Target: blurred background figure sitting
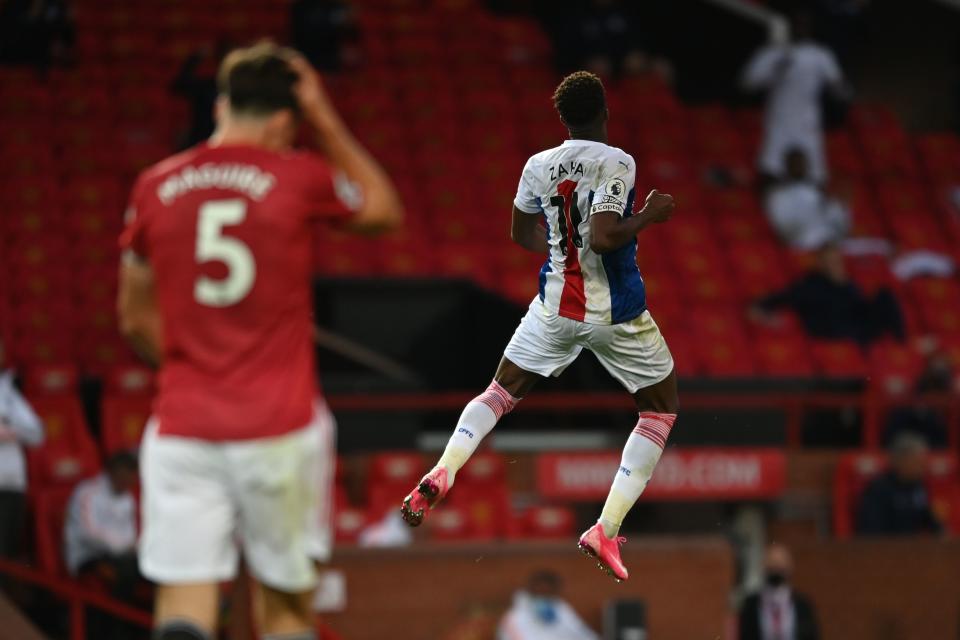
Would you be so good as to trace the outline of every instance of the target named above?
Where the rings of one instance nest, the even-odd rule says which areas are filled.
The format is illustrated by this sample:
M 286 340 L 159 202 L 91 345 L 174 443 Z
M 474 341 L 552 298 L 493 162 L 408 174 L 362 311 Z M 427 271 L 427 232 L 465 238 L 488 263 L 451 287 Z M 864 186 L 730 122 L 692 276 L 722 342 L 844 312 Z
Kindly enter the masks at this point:
M 507 612 L 502 619 L 498 633 L 497 640 L 599 640 L 599 636 L 585 624 L 569 604 L 562 599 L 562 581 L 558 575 L 548 570 L 541 570 L 531 575 L 526 589 L 518 591 L 514 596 L 512 607 Z
M 810 177 L 808 157 L 801 147 L 793 147 L 786 152 L 784 161 L 786 172 L 775 182 L 770 185 L 766 194 L 766 212 L 771 225 L 784 243 L 792 249 L 807 251 L 842 241 L 850 231 L 851 223 L 849 210 L 841 201 L 829 195 Z
M 934 534 L 942 531 L 942 526 L 932 510 L 929 491 L 925 483 L 928 448 L 927 444 L 920 436 L 904 432 L 896 438 L 890 449 L 890 469 L 872 480 L 862 494 L 856 517 L 856 532 L 862 535 L 893 535 Z
M 136 585 L 140 579 L 136 556 L 137 528 L 136 502 L 133 491 L 137 481 L 137 460 L 131 453 L 122 452 L 114 455 L 107 461 L 105 471 L 78 484 L 71 497 L 64 527 L 65 556 L 68 569 L 73 576 L 91 575 L 108 584 L 115 597 L 129 601 Z
M 291 6 L 292 45 L 304 54 L 313 65 L 322 71 L 338 71 L 350 57 L 347 45 L 357 39 L 358 31 L 356 17 L 349 3 L 341 0 L 295 0 Z
M 5 352 L 0 341 L 0 558 L 13 558 L 19 550 L 26 510 L 27 472 L 23 446 L 35 447 L 41 444 L 44 438 L 43 424 L 30 405 L 17 389 L 14 383 L 14 372 L 4 368 Z
M 792 589 L 790 582 L 793 570 L 793 558 L 788 548 L 780 544 L 771 544 L 766 551 L 764 566 L 765 582 L 760 591 L 747 597 L 742 604 L 739 615 L 738 640 L 818 640 L 820 636 L 815 609 L 808 598 Z
M 935 338 L 925 338 L 921 343 L 921 350 L 925 352 L 926 359 L 923 371 L 914 383 L 914 395 L 908 403 L 891 411 L 884 433 L 884 445 L 889 448 L 900 435 L 905 433 L 919 436 L 932 448 L 939 449 L 946 448 L 948 444 L 947 428 L 945 416 L 927 398 L 927 394 L 945 394 L 951 392 L 953 385 L 953 364 L 949 355 L 942 350 Z
M 842 253 L 836 246 L 830 245 L 818 251 L 815 264 L 807 274 L 783 290 L 762 298 L 751 307 L 750 316 L 755 322 L 775 326 L 782 321 L 773 312 L 780 310 L 790 310 L 798 316 L 805 330 L 811 337 L 830 340 L 852 340 L 864 347 L 888 335 L 902 342 L 907 335 L 901 310 L 892 292 L 886 288 L 882 288 L 872 295 L 868 295 L 848 277 Z
M 808 158 L 810 178 L 816 183 L 824 184 L 828 174 L 824 149 L 821 98 L 825 91 L 840 101 L 848 95 L 842 72 L 832 52 L 813 40 L 812 19 L 808 13 L 799 12 L 793 16 L 791 41 L 785 44 L 771 44 L 758 50 L 747 64 L 742 75 L 742 86 L 748 93 L 766 93 L 766 106 L 763 141 L 759 159 L 761 182 L 766 182 L 784 174 L 785 151 L 792 148 L 801 148 Z

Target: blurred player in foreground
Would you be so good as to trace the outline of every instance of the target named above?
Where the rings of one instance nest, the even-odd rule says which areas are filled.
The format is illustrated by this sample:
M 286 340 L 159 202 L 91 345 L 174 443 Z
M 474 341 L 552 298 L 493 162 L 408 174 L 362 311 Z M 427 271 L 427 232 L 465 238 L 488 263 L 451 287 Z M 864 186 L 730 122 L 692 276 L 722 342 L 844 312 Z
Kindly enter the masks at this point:
M 571 137 L 561 145 L 530 157 L 523 171 L 512 214 L 511 238 L 525 249 L 549 255 L 539 274 L 540 290 L 506 348 L 491 386 L 466 406 L 440 460 L 403 502 L 402 513 L 409 524 L 416 527 L 451 487 L 456 474 L 503 415 L 512 410 L 543 376 L 558 376 L 586 348 L 592 351 L 607 371 L 633 395 L 640 413 L 638 423 L 626 444 L 620 465 L 598 523 L 580 537 L 580 549 L 598 559 L 601 567 L 620 581 L 629 577 L 618 550 L 623 538 L 617 536 L 622 520 L 643 491 L 659 459 L 676 416 L 678 401 L 673 359 L 646 305 L 645 288 L 636 264 L 636 235 L 651 224 L 668 221 L 674 209 L 673 197 L 651 190 L 641 211 L 633 214 L 635 163 L 630 155 L 607 144 L 607 109 L 604 89 L 598 77 L 579 71 L 565 78 L 554 93 L 554 104 Z
M 318 392 L 313 360 L 310 275 L 313 225 L 324 220 L 368 233 L 395 226 L 403 214 L 395 190 L 384 172 L 356 142 L 335 112 L 314 70 L 295 52 L 265 43 L 228 54 L 218 76 L 217 129 L 209 141 L 147 169 L 134 185 L 124 235 L 118 306 L 122 331 L 143 356 L 160 366 L 159 394 L 142 444 L 143 528 L 139 554 L 143 574 L 158 583 L 154 637 L 163 640 L 193 640 L 214 638 L 220 582 L 235 577 L 240 547 L 256 586 L 256 611 L 264 638 L 314 639 L 309 599 L 316 580 L 313 560 L 329 556 L 328 497 L 333 468 L 332 419 Z M 311 127 L 326 158 L 291 149 L 301 121 Z

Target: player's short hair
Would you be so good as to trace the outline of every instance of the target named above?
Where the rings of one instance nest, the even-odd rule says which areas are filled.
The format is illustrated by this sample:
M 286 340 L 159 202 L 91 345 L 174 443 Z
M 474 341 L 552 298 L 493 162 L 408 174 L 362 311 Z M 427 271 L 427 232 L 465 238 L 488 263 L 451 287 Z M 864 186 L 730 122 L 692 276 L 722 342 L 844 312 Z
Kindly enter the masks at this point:
M 130 451 L 119 451 L 110 456 L 107 460 L 105 466 L 109 472 L 124 471 L 122 470 L 132 471 L 136 471 L 138 467 L 138 463 L 136 455 Z
M 262 42 L 249 47 L 232 50 L 224 59 L 217 74 L 218 92 L 229 99 L 231 111 L 238 114 L 253 116 L 267 116 L 284 109 L 299 110 L 294 90 L 298 77 L 288 63 L 296 53 L 292 50 L 269 42 Z
M 583 71 L 577 71 L 565 77 L 555 91 L 553 95 L 553 103 L 563 122 L 570 128 L 578 128 L 592 124 L 603 115 L 607 107 L 604 87 L 599 77 L 589 72 Z

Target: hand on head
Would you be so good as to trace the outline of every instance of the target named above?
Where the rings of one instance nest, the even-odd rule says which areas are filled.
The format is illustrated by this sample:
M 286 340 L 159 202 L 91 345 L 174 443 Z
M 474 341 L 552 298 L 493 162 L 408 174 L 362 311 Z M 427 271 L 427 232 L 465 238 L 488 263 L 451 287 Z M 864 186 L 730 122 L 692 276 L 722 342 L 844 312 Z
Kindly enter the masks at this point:
M 301 55 L 297 54 L 291 58 L 289 63 L 291 68 L 298 76 L 298 81 L 293 89 L 303 115 L 313 123 L 319 119 L 322 123 L 326 123 L 336 117 L 336 111 L 319 74 L 312 66 L 306 58 Z

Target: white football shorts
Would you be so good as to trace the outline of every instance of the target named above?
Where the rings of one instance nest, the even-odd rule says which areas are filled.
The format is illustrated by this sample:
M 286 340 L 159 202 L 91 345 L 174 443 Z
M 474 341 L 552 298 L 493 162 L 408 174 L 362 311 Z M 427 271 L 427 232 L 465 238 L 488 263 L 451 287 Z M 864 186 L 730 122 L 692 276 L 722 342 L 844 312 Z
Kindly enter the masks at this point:
M 281 436 L 243 441 L 217 442 L 156 434 L 158 424 L 153 418 L 147 426 L 141 447 L 142 531 L 139 547 L 139 565 L 144 576 L 160 584 L 177 584 L 226 581 L 236 576 L 240 548 L 252 576 L 268 587 L 293 594 L 313 589 L 317 580 L 313 561 L 328 561 L 332 550 L 332 492 L 335 468 L 335 422 L 325 404 L 318 404 L 313 421 L 305 427 Z
M 635 319 L 623 323 L 610 325 L 590 324 L 563 317 L 546 309 L 540 299 L 536 296 L 504 351 L 504 356 L 522 369 L 545 376 L 559 376 L 578 356 L 584 348 L 593 352 L 604 368 L 632 394 L 638 390 L 658 383 L 668 377 L 675 365 L 668 347 L 649 311 L 645 311 Z

